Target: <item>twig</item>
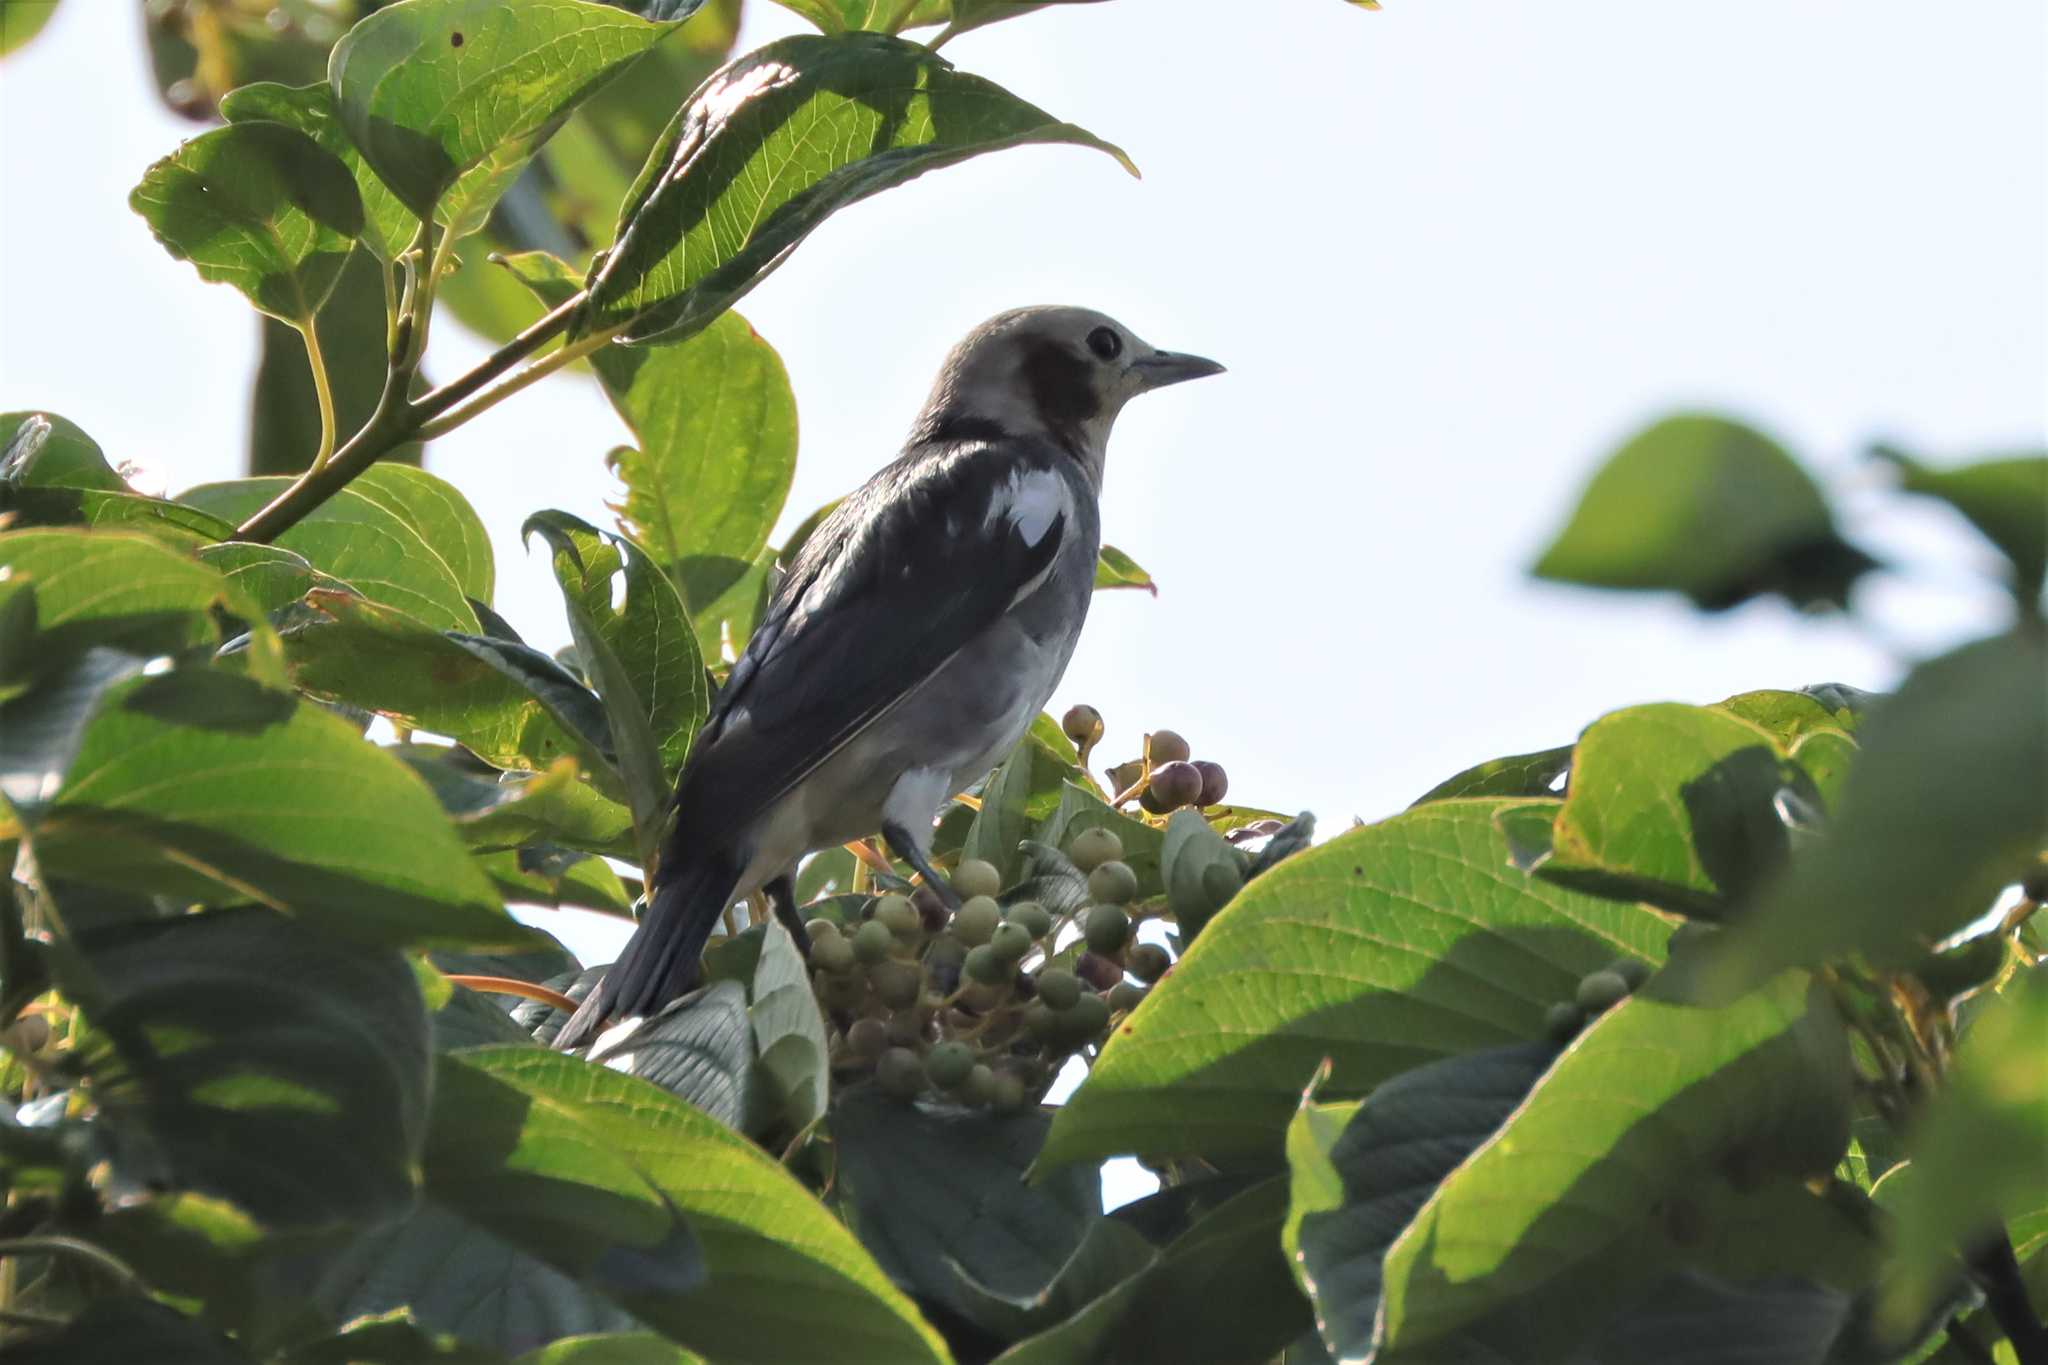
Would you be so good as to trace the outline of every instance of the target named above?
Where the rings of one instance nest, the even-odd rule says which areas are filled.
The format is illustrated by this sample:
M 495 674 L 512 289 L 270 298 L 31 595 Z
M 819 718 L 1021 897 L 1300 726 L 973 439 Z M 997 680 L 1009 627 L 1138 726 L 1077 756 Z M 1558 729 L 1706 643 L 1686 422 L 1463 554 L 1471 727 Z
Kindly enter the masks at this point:
M 561 993 L 537 984 L 518 979 L 486 975 L 451 974 L 446 978 L 453 984 L 481 992 L 510 995 L 540 1002 L 573 1015 L 578 1008 L 577 1002 Z

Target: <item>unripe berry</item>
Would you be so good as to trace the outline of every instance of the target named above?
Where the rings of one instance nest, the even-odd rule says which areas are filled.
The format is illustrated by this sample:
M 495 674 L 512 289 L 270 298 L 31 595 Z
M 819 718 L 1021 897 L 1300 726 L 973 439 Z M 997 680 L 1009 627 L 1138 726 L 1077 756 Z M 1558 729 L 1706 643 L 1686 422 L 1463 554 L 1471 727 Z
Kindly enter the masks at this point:
M 892 1009 L 903 1009 L 918 1003 L 922 992 L 922 971 L 911 963 L 890 960 L 875 964 L 870 972 L 870 984 L 878 999 Z
M 994 1073 L 989 1107 L 997 1114 L 1009 1114 L 1021 1111 L 1027 1106 L 1028 1100 L 1026 1087 L 1022 1078 L 1013 1072 L 1006 1070 Z
M 1569 1043 L 1584 1025 L 1585 1014 L 1575 1003 L 1566 1001 L 1553 1004 L 1545 1016 L 1544 1026 L 1545 1034 L 1551 1041 L 1561 1044 Z
M 916 1008 L 898 1009 L 891 1014 L 885 1025 L 889 1042 L 901 1047 L 912 1047 L 925 1041 L 929 1037 L 928 1020 L 923 1011 Z
M 999 870 L 988 862 L 976 859 L 963 859 L 950 878 L 954 891 L 963 898 L 996 896 L 1002 890 Z
M 931 886 L 920 884 L 911 892 L 911 902 L 919 911 L 926 933 L 935 934 L 944 929 L 951 914 L 951 908 L 946 900 Z
M 1022 901 L 1008 907 L 1004 914 L 1005 921 L 1020 925 L 1034 940 L 1044 938 L 1053 929 L 1054 917 L 1043 905 L 1033 901 Z
M 1086 874 L 1106 863 L 1121 859 L 1123 852 L 1122 841 L 1114 831 L 1104 827 L 1097 826 L 1082 831 L 1075 835 L 1066 848 L 1067 856 L 1077 869 Z
M 1100 905 L 1123 905 L 1135 898 L 1138 887 L 1136 873 L 1123 861 L 1103 862 L 1089 873 L 1087 886 L 1090 899 Z
M 1202 785 L 1195 804 L 1204 807 L 1220 804 L 1227 794 L 1229 785 L 1227 773 L 1220 764 L 1206 760 L 1195 760 L 1193 766 L 1202 776 Z
M 1131 922 L 1129 915 L 1120 905 L 1100 904 L 1086 910 L 1083 920 L 1083 934 L 1091 951 L 1107 956 L 1120 952 L 1130 936 Z
M 881 897 L 875 907 L 873 920 L 882 924 L 898 939 L 909 939 L 917 936 L 923 931 L 922 918 L 907 897 L 891 892 Z
M 924 1089 L 926 1080 L 923 1064 L 915 1052 L 905 1047 L 894 1047 L 885 1051 L 878 1060 L 875 1072 L 877 1083 L 888 1093 L 902 1099 L 912 1099 Z
M 855 958 L 863 964 L 873 965 L 886 959 L 894 943 L 894 936 L 888 926 L 876 920 L 870 920 L 862 925 L 853 937 L 852 946 Z
M 1144 987 L 1129 981 L 1123 981 L 1113 987 L 1106 997 L 1109 1008 L 1114 1012 L 1127 1012 L 1135 1008 L 1145 998 L 1146 992 Z
M 1006 963 L 1013 963 L 1023 958 L 1032 946 L 1033 938 L 1023 926 L 1013 923 L 1004 923 L 997 926 L 988 944 L 990 951 L 1000 960 Z
M 1050 1041 L 1059 1035 L 1062 1027 L 1056 1014 L 1042 1001 L 1034 1001 L 1022 1011 L 1022 1025 L 1029 1036 L 1042 1042 Z
M 873 1018 L 863 1018 L 854 1022 L 847 1032 L 846 1039 L 849 1050 L 857 1056 L 871 1059 L 879 1056 L 888 1044 L 886 1027 L 881 1020 Z
M 989 945 L 977 945 L 969 951 L 964 962 L 964 971 L 971 980 L 989 986 L 1006 985 L 1012 974 L 1011 963 L 997 956 Z
M 1064 713 L 1061 724 L 1063 732 L 1079 749 L 1085 752 L 1099 741 L 1104 731 L 1104 721 L 1097 708 L 1084 704 L 1076 704 Z
M 842 928 L 838 921 L 823 916 L 806 921 L 805 928 L 807 934 L 814 944 L 820 939 L 842 937 Z
M 1191 756 L 1191 749 L 1187 741 L 1176 732 L 1163 729 L 1152 732 L 1147 738 L 1147 755 L 1157 769 L 1158 765 L 1188 760 Z
M 966 901 L 953 917 L 951 927 L 953 934 L 970 947 L 988 943 L 1004 917 L 1001 908 L 990 896 L 978 895 Z
M 1196 804 L 1203 788 L 1203 776 L 1193 763 L 1185 761 L 1174 761 L 1155 767 L 1150 780 L 1148 791 L 1160 809 L 1169 811 Z
M 1596 1015 L 1621 1002 L 1629 993 L 1629 985 L 1624 977 L 1612 970 L 1601 970 L 1589 974 L 1580 981 L 1576 996 L 1577 1005 L 1589 1015 Z
M 1083 988 L 1081 981 L 1073 972 L 1065 969 L 1049 967 L 1039 973 L 1036 979 L 1037 997 L 1053 1010 L 1065 1010 L 1071 1008 L 1081 995 Z
M 1141 943 L 1132 948 L 1127 956 L 1126 963 L 1129 972 L 1148 984 L 1155 983 L 1165 975 L 1172 965 L 1171 959 L 1166 949 L 1157 944 Z
M 1062 1037 L 1075 1044 L 1095 1041 L 1108 1026 L 1111 1008 L 1103 996 L 1090 992 L 1084 992 L 1072 1008 L 1061 1013 Z
M 1632 993 L 1643 985 L 1651 976 L 1653 969 L 1650 964 L 1634 958 L 1622 958 L 1610 964 L 1609 969 L 1623 978 Z
M 968 1078 L 975 1064 L 975 1053 L 968 1044 L 957 1041 L 947 1041 L 935 1045 L 924 1059 L 925 1073 L 934 1085 L 949 1090 L 962 1085 Z
M 822 970 L 836 975 L 850 971 L 856 963 L 854 944 L 836 932 L 830 936 L 813 936 L 810 962 Z
M 961 1098 L 971 1105 L 986 1106 L 994 1099 L 996 1091 L 996 1075 L 989 1066 L 977 1063 L 970 1070 L 960 1090 Z

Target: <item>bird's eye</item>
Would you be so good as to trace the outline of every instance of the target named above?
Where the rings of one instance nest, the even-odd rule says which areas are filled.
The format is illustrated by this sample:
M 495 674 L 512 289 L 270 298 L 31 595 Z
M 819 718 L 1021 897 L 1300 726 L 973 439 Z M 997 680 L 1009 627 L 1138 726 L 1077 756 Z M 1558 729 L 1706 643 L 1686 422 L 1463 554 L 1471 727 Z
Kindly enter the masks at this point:
M 1121 337 L 1114 329 L 1105 326 L 1093 330 L 1086 339 L 1089 349 L 1101 360 L 1107 361 L 1116 359 L 1121 353 L 1123 346 Z

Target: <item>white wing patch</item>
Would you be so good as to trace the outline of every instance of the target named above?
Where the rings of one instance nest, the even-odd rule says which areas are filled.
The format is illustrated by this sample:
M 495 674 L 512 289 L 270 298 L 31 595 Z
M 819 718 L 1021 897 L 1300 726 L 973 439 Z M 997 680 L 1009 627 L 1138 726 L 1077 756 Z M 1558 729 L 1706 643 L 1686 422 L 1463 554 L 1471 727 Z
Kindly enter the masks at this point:
M 1035 547 L 1041 542 L 1057 517 L 1071 511 L 1071 496 L 1065 482 L 1052 470 L 1036 469 L 1013 472 L 1007 484 L 998 490 L 991 503 L 988 520 L 990 527 L 999 519 L 1008 521 L 1028 545 Z

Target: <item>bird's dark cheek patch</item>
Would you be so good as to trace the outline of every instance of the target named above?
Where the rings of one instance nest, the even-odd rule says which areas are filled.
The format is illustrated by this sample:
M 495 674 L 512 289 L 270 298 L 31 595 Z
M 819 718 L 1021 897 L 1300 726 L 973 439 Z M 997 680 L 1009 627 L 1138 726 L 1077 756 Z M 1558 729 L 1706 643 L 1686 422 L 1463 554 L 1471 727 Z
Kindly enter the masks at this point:
M 1100 413 L 1100 402 L 1094 390 L 1091 363 L 1056 344 L 1044 343 L 1031 348 L 1023 361 L 1023 378 L 1034 405 L 1050 428 L 1063 432 L 1073 431 Z

